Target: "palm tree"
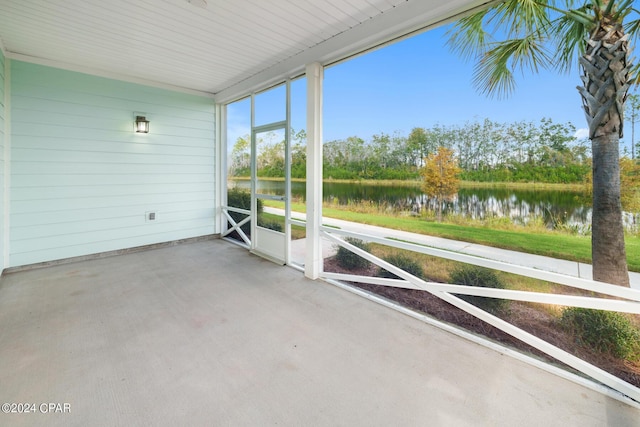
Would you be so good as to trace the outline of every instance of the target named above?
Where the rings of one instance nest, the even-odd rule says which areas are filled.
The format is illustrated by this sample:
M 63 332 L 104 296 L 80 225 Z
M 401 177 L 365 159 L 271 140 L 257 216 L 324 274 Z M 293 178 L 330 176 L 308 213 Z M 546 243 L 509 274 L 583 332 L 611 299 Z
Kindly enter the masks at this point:
M 629 38 L 637 36 L 640 28 L 639 13 L 633 6 L 633 0 L 508 0 L 459 20 L 450 33 L 449 45 L 465 57 L 475 59 L 474 84 L 482 93 L 504 97 L 515 89 L 513 70 L 518 69 L 536 72 L 541 68 L 554 68 L 568 73 L 578 63 L 582 71 L 582 86 L 578 87 L 586 115 L 592 147 L 593 190 L 592 249 L 593 279 L 629 287 L 620 196 L 619 142 L 623 134 L 623 119 L 624 107 L 630 85 L 638 83 L 638 67 L 631 65 Z

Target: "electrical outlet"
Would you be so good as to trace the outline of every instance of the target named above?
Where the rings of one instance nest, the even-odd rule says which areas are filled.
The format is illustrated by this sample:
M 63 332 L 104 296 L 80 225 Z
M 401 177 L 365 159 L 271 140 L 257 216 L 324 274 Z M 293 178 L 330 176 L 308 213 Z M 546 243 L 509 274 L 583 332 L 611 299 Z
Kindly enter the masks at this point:
M 157 219 L 157 212 L 155 211 L 150 211 L 145 213 L 145 221 L 149 222 L 150 221 L 156 221 Z

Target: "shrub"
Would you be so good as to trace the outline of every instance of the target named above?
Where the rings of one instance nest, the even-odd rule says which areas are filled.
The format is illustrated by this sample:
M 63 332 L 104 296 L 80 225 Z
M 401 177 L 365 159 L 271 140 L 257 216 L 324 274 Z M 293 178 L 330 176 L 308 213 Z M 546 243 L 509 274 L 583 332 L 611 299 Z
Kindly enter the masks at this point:
M 258 219 L 258 225 L 261 227 L 280 232 L 283 232 L 283 228 L 284 228 L 282 223 L 277 221 L 277 220 L 268 219 L 264 219 L 261 215 Z
M 405 271 L 419 278 L 424 279 L 425 275 L 422 267 L 415 259 L 403 254 L 395 254 L 384 257 L 384 260 Z M 398 276 L 382 268 L 380 268 L 377 273 L 378 278 L 379 277 L 397 279 L 401 279 Z
M 456 268 L 451 272 L 450 277 L 451 283 L 461 285 L 499 289 L 504 289 L 505 286 L 501 279 L 492 270 L 481 267 L 469 265 L 463 265 Z M 460 298 L 482 309 L 495 314 L 504 311 L 508 309 L 509 301 L 504 299 L 483 297 L 463 295 L 459 295 Z
M 234 207 L 247 210 L 251 210 L 251 192 L 243 190 L 239 188 L 233 188 L 228 190 L 227 197 L 227 206 Z M 229 212 L 229 214 L 234 220 L 237 223 L 243 220 L 247 215 L 235 212 Z M 241 228 L 245 234 L 250 235 L 250 231 L 251 225 L 249 221 L 241 227 Z M 258 198 L 257 205 L 258 215 L 263 212 L 263 201 Z
M 251 210 L 251 193 L 248 191 L 235 187 L 228 190 L 227 197 L 227 206 L 229 206 L 247 210 Z M 261 199 L 257 199 L 257 206 L 258 214 L 263 213 L 263 202 Z
M 633 326 L 629 319 L 622 314 L 615 312 L 574 307 L 564 308 L 560 321 L 562 327 L 573 333 L 578 344 L 589 347 L 603 353 L 607 353 L 619 358 L 631 360 L 640 360 L 640 330 Z
M 355 269 L 366 268 L 370 265 L 369 261 L 341 246 L 338 246 L 336 256 L 336 260 L 341 267 L 348 269 Z M 357 238 L 347 237 L 345 241 L 355 246 L 368 252 L 370 252 L 370 245 L 367 243 Z

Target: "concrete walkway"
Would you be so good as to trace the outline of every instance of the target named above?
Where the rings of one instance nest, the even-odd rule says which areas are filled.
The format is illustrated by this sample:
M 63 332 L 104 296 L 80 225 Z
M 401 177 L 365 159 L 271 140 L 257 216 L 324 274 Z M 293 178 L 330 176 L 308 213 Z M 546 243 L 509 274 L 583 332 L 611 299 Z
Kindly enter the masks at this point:
M 226 241 L 212 240 L 4 275 L 0 282 L 0 403 L 33 404 L 34 413 L 0 413 L 1 426 L 350 426 L 607 426 L 624 427 L 639 426 L 640 404 L 625 403 L 582 383 L 568 380 L 320 281 L 307 281 L 300 272 L 265 261 Z
M 392 238 L 440 249 L 452 251 L 541 270 L 559 273 L 575 277 L 592 279 L 592 266 L 588 264 L 558 259 L 497 248 L 471 243 L 458 241 L 369 225 L 346 221 L 325 217 L 322 222 L 326 225 L 338 227 L 343 230 L 385 238 Z M 631 288 L 640 289 L 640 273 L 629 272 Z M 284 210 L 265 207 L 264 211 L 284 216 Z M 297 255 L 298 259 L 304 260 L 303 243 L 298 242 L 300 249 Z M 304 220 L 306 215 L 292 211 L 292 217 Z

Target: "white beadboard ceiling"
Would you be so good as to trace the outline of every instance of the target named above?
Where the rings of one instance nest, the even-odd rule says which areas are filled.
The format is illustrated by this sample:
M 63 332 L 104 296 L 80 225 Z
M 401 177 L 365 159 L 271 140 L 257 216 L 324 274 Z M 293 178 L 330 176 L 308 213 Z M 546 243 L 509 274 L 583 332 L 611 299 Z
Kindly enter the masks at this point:
M 326 64 L 336 61 L 415 31 L 419 31 L 489 2 L 483 0 L 185 0 L 0 0 L 0 43 L 7 57 L 122 79 L 213 94 L 220 101 L 228 100 L 302 72 L 305 64 L 316 61 Z

